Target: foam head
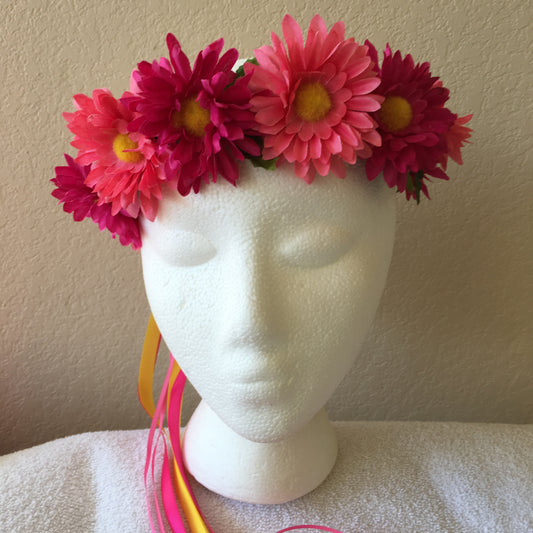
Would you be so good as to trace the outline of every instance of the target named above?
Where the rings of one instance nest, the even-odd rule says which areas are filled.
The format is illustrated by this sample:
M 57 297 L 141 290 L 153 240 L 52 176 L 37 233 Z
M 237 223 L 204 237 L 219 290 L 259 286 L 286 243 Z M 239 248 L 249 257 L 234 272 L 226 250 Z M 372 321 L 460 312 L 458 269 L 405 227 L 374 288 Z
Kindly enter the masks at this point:
M 382 180 L 368 182 L 360 165 L 349 168 L 346 179 L 318 176 L 310 186 L 294 176 L 291 169 L 265 170 L 243 162 L 237 188 L 224 181 L 204 187 L 199 194 L 183 197 L 173 190 L 166 190 L 155 221 L 142 220 L 142 256 L 144 279 L 149 302 L 166 344 L 199 394 L 227 426 L 245 438 L 258 442 L 274 442 L 303 426 L 323 407 L 353 362 L 372 321 L 383 289 L 393 247 L 395 212 L 394 195 Z

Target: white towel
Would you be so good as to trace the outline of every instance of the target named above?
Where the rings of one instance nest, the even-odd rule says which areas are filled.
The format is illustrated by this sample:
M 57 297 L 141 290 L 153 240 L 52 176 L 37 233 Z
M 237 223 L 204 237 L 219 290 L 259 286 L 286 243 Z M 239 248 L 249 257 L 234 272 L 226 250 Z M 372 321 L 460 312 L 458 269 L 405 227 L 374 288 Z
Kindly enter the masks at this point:
M 193 481 L 192 485 L 203 512 L 215 533 L 273 533 L 289 525 L 306 524 L 328 525 L 345 533 L 372 532 L 481 532 L 524 533 L 533 531 L 533 426 L 481 424 L 395 422 L 336 422 L 335 426 L 339 437 L 339 457 L 332 473 L 320 487 L 304 497 L 284 505 L 262 506 L 232 501 L 210 492 Z M 0 458 L 0 532 L 5 533 L 116 533 L 150 532 L 144 497 L 143 474 L 147 430 L 88 433 L 57 440 Z

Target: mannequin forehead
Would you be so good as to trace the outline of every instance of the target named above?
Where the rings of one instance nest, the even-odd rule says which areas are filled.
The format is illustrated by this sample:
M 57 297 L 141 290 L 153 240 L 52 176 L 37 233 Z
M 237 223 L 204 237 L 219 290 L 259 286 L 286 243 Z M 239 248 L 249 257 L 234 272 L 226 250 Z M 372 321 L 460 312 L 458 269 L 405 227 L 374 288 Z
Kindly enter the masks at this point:
M 242 165 L 239 181 L 236 187 L 223 180 L 203 187 L 200 193 L 182 197 L 174 190 L 167 189 L 160 204 L 156 225 L 163 229 L 180 229 L 216 235 L 220 231 L 227 232 L 228 228 L 242 228 L 268 224 L 292 226 L 307 225 L 317 222 L 335 225 L 342 227 L 355 226 L 367 220 L 370 213 L 379 207 L 381 201 L 388 192 L 377 182 L 368 182 L 359 166 L 350 168 L 345 179 L 340 179 L 334 176 L 318 176 L 312 184 L 308 184 L 294 175 L 290 169 L 280 169 L 273 171 L 253 167 L 248 161 Z

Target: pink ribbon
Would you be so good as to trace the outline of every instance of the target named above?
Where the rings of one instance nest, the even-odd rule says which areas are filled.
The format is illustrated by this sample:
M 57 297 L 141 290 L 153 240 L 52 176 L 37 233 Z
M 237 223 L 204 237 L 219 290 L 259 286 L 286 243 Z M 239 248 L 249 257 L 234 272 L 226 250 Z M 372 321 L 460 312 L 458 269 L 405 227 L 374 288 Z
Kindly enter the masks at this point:
M 296 526 L 292 526 L 278 531 L 277 533 L 284 533 L 290 531 L 302 529 L 315 529 L 332 533 L 343 533 L 338 530 L 324 526 L 314 525 L 298 525 Z
M 144 473 L 144 482 L 146 494 L 146 500 L 150 525 L 152 532 L 155 533 L 154 525 L 150 505 L 150 492 L 148 489 L 148 474 L 150 470 L 152 483 L 151 487 L 152 499 L 156 512 L 157 522 L 161 533 L 165 531 L 161 512 L 157 496 L 155 476 L 155 459 L 160 438 L 163 436 L 164 452 L 164 456 L 168 463 L 166 442 L 163 433 L 164 409 L 173 362 L 171 361 L 169 367 L 156 408 L 152 421 L 147 442 L 147 449 Z M 182 522 L 181 529 L 175 529 L 173 533 L 187 533 Z M 157 429 L 157 437 L 154 445 L 154 437 Z

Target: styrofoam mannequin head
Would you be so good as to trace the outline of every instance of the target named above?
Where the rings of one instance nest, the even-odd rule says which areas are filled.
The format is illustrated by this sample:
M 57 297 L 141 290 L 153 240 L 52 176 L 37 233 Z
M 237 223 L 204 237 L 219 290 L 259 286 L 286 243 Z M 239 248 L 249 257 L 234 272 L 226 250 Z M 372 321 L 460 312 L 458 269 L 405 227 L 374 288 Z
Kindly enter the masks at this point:
M 223 181 L 204 187 L 200 193 L 182 197 L 171 189 L 166 190 L 154 223 L 142 219 L 142 257 L 145 285 L 152 312 L 168 347 L 199 394 L 224 423 L 244 438 L 258 442 L 272 442 L 283 438 L 306 424 L 326 403 L 351 365 L 372 322 L 384 284 L 393 246 L 395 212 L 394 195 L 381 180 L 367 182 L 362 164 L 347 169 L 347 178 L 319 177 L 310 185 L 295 176 L 290 167 L 271 171 L 255 168 L 246 160 L 242 165 L 237 188 Z

